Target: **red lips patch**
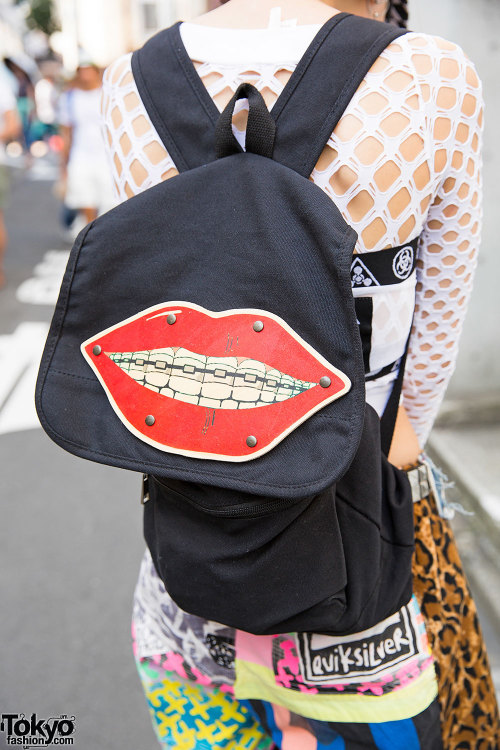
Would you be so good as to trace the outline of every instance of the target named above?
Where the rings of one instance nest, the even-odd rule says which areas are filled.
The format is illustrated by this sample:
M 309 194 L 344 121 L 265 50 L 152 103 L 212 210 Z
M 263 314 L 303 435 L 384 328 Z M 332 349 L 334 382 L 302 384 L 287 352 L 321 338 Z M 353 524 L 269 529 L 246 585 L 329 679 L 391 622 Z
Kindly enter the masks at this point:
M 212 460 L 243 461 L 254 459 L 270 450 L 310 416 L 348 391 L 351 386 L 350 379 L 313 349 L 279 317 L 266 311 L 245 309 L 213 312 L 189 302 L 168 302 L 150 308 L 96 335 L 82 344 L 81 351 L 101 383 L 117 416 L 136 437 L 163 451 Z

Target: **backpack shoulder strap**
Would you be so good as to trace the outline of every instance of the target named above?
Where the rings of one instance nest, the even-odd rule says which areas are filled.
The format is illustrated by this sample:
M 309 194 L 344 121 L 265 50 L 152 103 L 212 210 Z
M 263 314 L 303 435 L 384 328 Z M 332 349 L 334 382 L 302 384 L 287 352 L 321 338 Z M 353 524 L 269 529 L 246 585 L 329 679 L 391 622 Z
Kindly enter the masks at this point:
M 378 21 L 342 13 L 323 26 L 301 59 L 283 92 L 272 109 L 272 113 L 277 125 L 273 158 L 300 173 L 305 177 L 309 177 L 325 145 L 366 74 L 383 50 L 393 41 L 408 31 Z
M 159 32 L 132 54 L 132 71 L 139 94 L 150 118 L 179 172 L 208 163 L 215 158 L 214 143 L 214 130 L 220 112 L 206 90 L 184 47 L 179 30 L 180 21 L 171 27 Z
M 386 46 L 406 31 L 382 23 L 340 12 L 322 26 L 302 57 L 271 112 L 278 126 L 273 158 L 308 178 L 331 133 L 368 70 Z M 132 55 L 132 71 L 141 98 L 152 122 L 179 171 L 184 171 L 215 160 L 215 126 L 220 114 L 186 52 L 177 23 L 156 35 Z

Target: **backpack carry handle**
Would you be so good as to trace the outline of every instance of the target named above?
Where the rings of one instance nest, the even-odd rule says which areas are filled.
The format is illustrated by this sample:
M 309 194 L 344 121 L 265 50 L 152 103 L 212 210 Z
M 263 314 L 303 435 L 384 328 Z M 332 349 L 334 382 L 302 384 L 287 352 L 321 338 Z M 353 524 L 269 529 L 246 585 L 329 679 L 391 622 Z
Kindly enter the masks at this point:
M 234 154 L 244 152 L 232 131 L 232 120 L 235 104 L 239 99 L 248 98 L 249 112 L 246 133 L 245 145 L 246 151 L 270 158 L 272 158 L 276 128 L 276 123 L 268 110 L 265 102 L 259 91 L 251 83 L 244 83 L 239 85 L 235 93 L 221 114 L 217 122 L 215 132 L 215 142 L 216 158 L 221 158 Z

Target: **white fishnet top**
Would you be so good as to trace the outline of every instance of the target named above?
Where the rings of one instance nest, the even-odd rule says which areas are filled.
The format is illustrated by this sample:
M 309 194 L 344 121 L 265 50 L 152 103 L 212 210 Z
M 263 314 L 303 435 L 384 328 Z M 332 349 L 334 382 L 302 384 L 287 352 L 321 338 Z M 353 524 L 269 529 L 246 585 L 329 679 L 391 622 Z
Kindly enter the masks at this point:
M 417 277 L 390 287 L 370 288 L 373 304 L 371 371 L 378 369 L 401 356 L 414 312 L 413 329 L 403 385 L 403 401 L 422 446 L 426 441 L 456 362 L 458 342 L 471 289 L 480 236 L 482 99 L 481 86 L 473 66 L 459 47 L 442 39 L 411 32 L 390 45 L 371 68 L 340 121 L 310 176 L 336 203 L 345 218 L 358 233 L 357 253 L 366 253 L 403 244 L 420 234 Z M 180 28 L 185 47 L 209 93 L 221 111 L 241 82 L 252 81 L 272 107 L 319 26 L 254 30 L 217 29 L 185 23 Z M 131 70 L 131 55 L 124 55 L 107 69 L 104 79 L 103 112 L 108 150 L 118 199 L 122 201 L 178 173 L 140 100 Z M 394 375 L 367 384 L 367 399 L 381 413 Z M 240 110 L 234 116 L 234 126 L 244 131 L 245 112 Z M 354 289 L 354 293 L 366 295 L 369 291 Z

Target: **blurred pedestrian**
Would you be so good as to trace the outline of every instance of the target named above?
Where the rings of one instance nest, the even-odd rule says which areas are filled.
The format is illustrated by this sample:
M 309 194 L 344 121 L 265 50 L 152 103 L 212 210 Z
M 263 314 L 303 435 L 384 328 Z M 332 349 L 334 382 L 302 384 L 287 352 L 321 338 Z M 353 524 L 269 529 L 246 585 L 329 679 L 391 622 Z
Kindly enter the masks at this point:
M 56 117 L 57 108 L 58 94 L 55 77 L 52 72 L 47 70 L 35 85 L 35 97 L 38 126 L 38 132 L 37 134 L 40 139 L 45 139 L 57 133 L 57 126 Z
M 35 94 L 34 81 L 38 75 L 38 71 L 35 63 L 26 55 L 5 57 L 4 62 L 15 78 L 17 83 L 17 90 L 16 94 L 17 108 L 21 122 L 22 128 L 22 137 L 23 145 L 26 155 L 26 162 L 29 167 L 31 163 L 30 147 L 33 141 L 33 133 L 32 128 L 36 114 Z
M 63 93 L 59 105 L 59 117 L 60 131 L 63 141 L 61 168 L 61 181 L 64 186 L 65 197 L 64 203 L 67 208 L 81 212 L 86 224 L 95 219 L 97 215 L 106 211 L 114 205 L 113 189 L 102 137 L 100 104 L 102 91 L 101 73 L 97 65 L 87 59 L 82 59 L 79 64 L 73 86 Z
M 21 131 L 21 123 L 17 112 L 16 101 L 12 88 L 9 84 L 4 75 L 0 72 L 0 287 L 4 286 L 5 280 L 3 261 L 7 243 L 7 235 L 4 217 L 4 208 L 8 193 L 9 183 L 9 179 L 8 170 L 5 161 L 5 144 L 19 136 Z
M 160 743 L 163 747 L 206 748 L 375 748 L 429 750 L 493 750 L 498 747 L 498 709 L 476 611 L 448 525 L 437 471 L 421 453 L 452 374 L 480 242 L 482 88 L 473 66 L 458 46 L 430 35 L 410 33 L 399 38 L 381 54 L 346 109 L 310 177 L 334 202 L 359 235 L 352 266 L 353 297 L 362 300 L 367 402 L 381 415 L 400 367 L 404 367 L 403 394 L 389 460 L 408 474 L 413 490 L 416 542 L 414 562 L 414 631 L 429 639 L 436 671 L 434 677 L 432 659 L 383 666 L 396 652 L 394 634 L 387 636 L 388 621 L 347 637 L 293 634 L 259 637 L 184 612 L 168 594 L 150 553 L 145 554 L 136 590 L 133 620 L 134 644 L 138 667 Z M 160 90 L 161 67 L 145 78 L 144 68 L 123 57 L 105 74 L 104 103 L 115 180 L 123 200 L 175 175 L 191 161 L 190 144 L 216 105 L 222 111 L 242 80 L 253 83 L 273 107 L 295 69 L 304 72 L 303 56 L 323 24 L 340 10 L 405 26 L 407 16 L 406 0 L 294 0 L 282 10 L 271 0 L 249 7 L 247 0 L 234 0 L 166 34 L 160 57 L 170 65 L 162 85 L 168 90 L 170 72 L 179 91 L 184 86 L 191 96 L 183 121 L 190 123 L 182 137 L 167 127 L 153 101 Z M 369 270 L 370 258 L 392 248 L 395 254 L 388 282 Z M 244 146 L 245 113 L 237 111 L 232 127 Z M 406 367 L 403 352 L 412 328 Z

